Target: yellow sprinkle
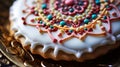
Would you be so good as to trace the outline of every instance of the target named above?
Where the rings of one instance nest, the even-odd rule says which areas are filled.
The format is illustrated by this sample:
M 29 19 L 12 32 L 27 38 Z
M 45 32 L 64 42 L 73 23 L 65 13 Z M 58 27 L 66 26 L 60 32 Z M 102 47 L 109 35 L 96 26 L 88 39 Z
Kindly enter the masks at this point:
M 77 19 L 78 16 L 73 17 Z
M 107 11 L 104 13 L 107 15 L 109 15 L 109 12 Z
M 72 17 L 68 16 L 67 20 L 68 18 L 68 20 L 72 20 Z
M 82 26 L 78 27 L 81 29 L 84 27 Z
M 85 16 L 85 13 L 83 13 L 82 16 Z
M 39 18 L 35 18 L 36 22 L 38 19 Z
M 41 18 L 39 17 L 36 19 L 41 20 Z
M 67 24 L 66 26 L 65 24 L 64 28 L 68 28 Z
M 86 13 L 90 12 L 89 11 L 89 9 L 86 9 Z
M 52 11 L 54 11 L 54 8 L 51 8 Z
M 82 17 L 83 16 L 79 15 L 78 18 L 81 19 Z
M 62 19 L 60 16 L 58 19 Z
M 102 4 L 100 9 L 101 11 L 105 8 L 106 4 Z
M 40 14 L 43 16 L 44 16 L 44 14 Z
M 74 19 L 73 22 L 77 23 L 77 19 Z
M 102 22 L 99 20 L 96 22 L 101 26 L 102 26 Z
M 49 21 L 47 18 L 46 21 Z M 45 18 L 46 18 L 46 17 L 45 16 Z
M 108 5 L 108 3 L 106 2 L 103 4 Z
M 58 14 L 57 10 L 56 12 L 55 10 L 55 14 Z
M 61 29 L 60 28 L 60 32 L 63 33 L 65 31 Z
M 73 30 L 75 28 L 71 27 L 69 28 Z
M 84 27 L 87 27 L 87 24 L 85 24 Z
M 56 15 L 60 17 L 62 15 L 59 13 Z
M 56 24 L 52 25 L 56 27 L 58 25 Z
M 57 16 L 56 19 L 59 19 L 59 16 Z
M 36 11 L 39 9 L 37 8 L 33 9 Z
M 76 28 L 76 31 L 79 31 L 80 29 L 81 28 Z
M 88 9 L 91 9 L 91 5 L 90 6 L 89 4 Z
M 62 18 L 66 18 L 66 16 L 64 15 L 62 15 Z
M 50 25 L 50 23 L 46 23 L 46 25 Z
M 39 10 L 40 13 L 44 11 L 40 10 Z
M 96 22 L 94 21 L 96 20 L 92 20 L 92 23 Z

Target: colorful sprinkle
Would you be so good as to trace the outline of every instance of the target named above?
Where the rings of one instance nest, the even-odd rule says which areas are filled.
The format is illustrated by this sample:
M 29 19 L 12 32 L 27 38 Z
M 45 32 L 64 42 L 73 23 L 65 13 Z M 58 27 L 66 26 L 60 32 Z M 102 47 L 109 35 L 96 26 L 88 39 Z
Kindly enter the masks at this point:
M 61 21 L 60 24 L 62 26 L 66 25 L 66 22 L 65 21 Z
M 82 5 L 85 3 L 82 1 L 81 1 L 77 4 Z
M 84 28 L 85 31 L 87 31 L 87 28 Z
M 74 30 L 70 29 L 69 32 L 72 33 L 73 31 Z
M 52 20 L 53 16 L 50 14 L 47 16 L 48 20 Z
M 50 25 L 50 28 L 53 29 L 55 27 L 52 25 Z
M 41 24 L 44 22 L 40 21 L 38 22 Z
M 65 4 L 69 6 L 72 6 L 74 4 L 74 0 L 65 0 Z
M 46 9 L 47 8 L 47 4 L 43 3 L 45 4 L 42 4 L 41 8 L 42 6 L 42 9 Z
M 87 24 L 91 21 L 88 19 L 84 19 L 84 23 Z
M 93 19 L 97 18 L 97 14 L 92 14 L 92 19 Z
M 95 3 L 98 5 L 100 5 L 100 0 L 95 0 Z
M 107 19 L 107 17 L 105 16 L 103 16 L 103 19 Z
M 75 10 L 72 8 L 70 8 L 69 11 L 72 12 Z

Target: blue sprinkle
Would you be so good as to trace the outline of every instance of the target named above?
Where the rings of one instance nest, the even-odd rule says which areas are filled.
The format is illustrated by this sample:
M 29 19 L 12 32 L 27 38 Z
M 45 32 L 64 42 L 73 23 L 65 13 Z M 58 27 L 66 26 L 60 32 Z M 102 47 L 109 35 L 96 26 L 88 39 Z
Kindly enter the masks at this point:
M 66 22 L 65 21 L 61 21 L 60 24 L 62 26 L 66 25 Z
M 81 1 L 77 4 L 82 5 L 85 3 L 82 1 Z
M 70 12 L 74 12 L 74 9 L 72 8 L 69 9 Z
M 88 19 L 84 19 L 84 23 L 87 24 L 91 21 Z
M 52 20 L 53 16 L 50 14 L 47 16 L 48 20 Z
M 103 19 L 107 19 L 107 17 L 105 16 L 103 16 Z
M 45 4 L 42 4 L 41 8 L 42 6 L 42 9 L 46 9 L 47 8 L 47 4 L 43 3 Z
M 97 14 L 92 14 L 92 19 L 93 19 L 97 18 Z
M 110 0 L 105 0 L 105 2 L 108 2 Z
M 100 5 L 100 0 L 95 0 L 95 3 L 98 5 Z

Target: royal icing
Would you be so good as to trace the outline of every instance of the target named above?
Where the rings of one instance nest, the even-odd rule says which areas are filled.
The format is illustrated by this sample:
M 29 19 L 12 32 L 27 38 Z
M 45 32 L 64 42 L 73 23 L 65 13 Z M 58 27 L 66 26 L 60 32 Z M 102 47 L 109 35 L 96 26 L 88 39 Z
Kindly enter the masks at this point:
M 60 49 L 61 50 L 69 54 L 73 54 L 78 58 L 80 58 L 81 55 L 86 52 L 93 52 L 94 49 L 100 46 L 106 45 L 109 44 L 115 44 L 117 40 L 120 40 L 120 2 L 119 0 L 113 1 L 115 0 L 17 0 L 11 8 L 10 13 L 10 18 L 13 22 L 12 30 L 17 31 L 15 34 L 16 37 L 19 37 L 21 35 L 25 37 L 25 46 L 30 44 L 31 45 L 31 49 L 33 49 L 38 46 L 36 45 L 41 45 L 43 46 L 42 51 L 44 54 L 49 48 L 53 48 L 54 49 L 53 53 L 56 57 Z

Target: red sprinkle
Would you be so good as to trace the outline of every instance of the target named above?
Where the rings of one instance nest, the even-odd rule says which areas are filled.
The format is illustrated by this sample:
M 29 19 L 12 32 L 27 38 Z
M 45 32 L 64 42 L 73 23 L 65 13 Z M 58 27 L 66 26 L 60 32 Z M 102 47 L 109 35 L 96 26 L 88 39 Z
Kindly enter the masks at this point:
M 20 19 L 25 20 L 25 18 L 23 17 Z
M 31 19 L 31 22 L 35 22 L 35 20 L 33 19 Z
M 23 24 L 26 25 L 27 24 L 24 20 Z
M 57 39 L 53 39 L 53 42 L 56 43 L 57 43 Z
M 31 12 L 33 15 L 35 11 L 33 10 L 31 10 Z
M 63 43 L 63 40 L 59 40 L 59 43 Z
M 30 9 L 34 9 L 35 7 L 34 6 Z
M 61 37 L 62 35 L 63 34 L 59 33 L 58 36 Z
M 26 11 L 24 10 L 21 11 L 24 13 L 26 13 Z

